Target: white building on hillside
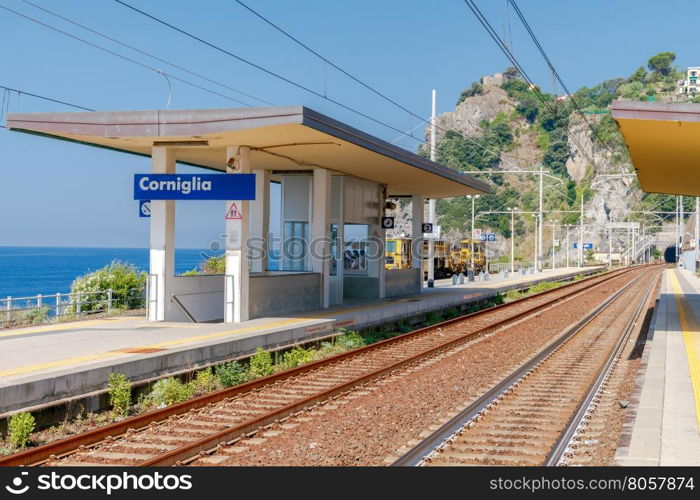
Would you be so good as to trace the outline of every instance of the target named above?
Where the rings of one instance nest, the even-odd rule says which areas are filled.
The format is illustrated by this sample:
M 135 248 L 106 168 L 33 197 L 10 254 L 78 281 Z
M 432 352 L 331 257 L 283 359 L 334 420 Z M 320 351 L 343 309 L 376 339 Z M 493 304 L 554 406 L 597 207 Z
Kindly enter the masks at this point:
M 678 81 L 678 94 L 697 94 L 699 86 L 698 83 L 698 78 L 700 75 L 700 67 L 689 67 L 687 70 L 687 74 L 686 79 Z

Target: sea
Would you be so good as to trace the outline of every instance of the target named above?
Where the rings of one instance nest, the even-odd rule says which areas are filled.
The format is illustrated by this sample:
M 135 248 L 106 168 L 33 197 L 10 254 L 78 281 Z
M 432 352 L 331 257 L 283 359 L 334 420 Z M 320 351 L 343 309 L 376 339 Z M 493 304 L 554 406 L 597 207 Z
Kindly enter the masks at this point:
M 101 248 L 41 247 L 0 247 L 0 298 L 33 296 L 38 294 L 47 295 L 70 292 L 71 284 L 75 278 L 105 266 L 116 260 L 132 264 L 140 270 L 148 271 L 149 261 L 149 250 L 145 248 Z M 200 249 L 176 249 L 175 262 L 176 274 L 198 268 L 206 256 Z

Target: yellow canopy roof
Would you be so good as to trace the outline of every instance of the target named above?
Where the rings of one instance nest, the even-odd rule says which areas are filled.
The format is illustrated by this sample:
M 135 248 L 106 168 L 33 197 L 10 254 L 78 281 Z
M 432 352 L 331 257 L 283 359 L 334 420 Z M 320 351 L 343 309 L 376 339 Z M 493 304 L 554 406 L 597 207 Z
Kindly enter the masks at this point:
M 612 114 L 623 136 L 628 149 L 642 189 L 647 192 L 696 196 L 700 196 L 700 104 L 688 103 L 663 103 L 615 100 L 612 106 Z

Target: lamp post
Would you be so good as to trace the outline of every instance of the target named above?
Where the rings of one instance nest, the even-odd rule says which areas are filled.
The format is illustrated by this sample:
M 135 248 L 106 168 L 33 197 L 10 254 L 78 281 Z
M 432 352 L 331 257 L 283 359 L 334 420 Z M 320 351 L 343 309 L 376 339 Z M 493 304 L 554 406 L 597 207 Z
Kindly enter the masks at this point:
M 514 213 L 519 209 L 516 207 L 508 207 L 507 209 L 511 214 L 511 273 L 514 273 L 514 240 L 515 236 L 514 227 Z
M 471 233 L 470 240 L 471 244 L 470 253 L 471 267 L 473 272 L 475 272 L 474 247 L 474 241 L 475 219 L 475 200 L 481 196 L 479 195 L 467 195 L 467 199 L 471 198 Z
M 550 220 L 550 223 L 552 227 L 552 258 L 551 267 L 553 271 L 555 268 L 555 230 L 557 223 L 558 225 L 558 220 Z

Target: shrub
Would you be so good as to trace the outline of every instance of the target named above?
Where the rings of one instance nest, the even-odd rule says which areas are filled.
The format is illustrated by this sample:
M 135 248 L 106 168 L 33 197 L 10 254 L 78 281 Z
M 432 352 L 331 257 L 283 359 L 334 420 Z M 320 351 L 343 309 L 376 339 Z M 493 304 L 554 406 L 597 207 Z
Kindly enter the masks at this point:
M 203 268 L 203 274 L 225 274 L 225 256 L 220 256 L 209 257 L 204 263 Z
M 300 347 L 296 347 L 291 350 L 284 353 L 282 359 L 281 365 L 283 369 L 288 369 L 311 362 L 314 358 L 314 354 L 312 350 L 308 350 Z
M 254 355 L 250 359 L 248 374 L 250 379 L 254 379 L 263 377 L 273 373 L 273 364 L 271 354 L 260 347 L 257 347 Z
M 520 291 L 516 290 L 509 290 L 505 295 L 505 299 L 511 301 L 520 299 L 523 296 Z
M 8 422 L 8 434 L 11 445 L 16 448 L 24 448 L 29 440 L 29 437 L 34 430 L 35 426 L 35 419 L 29 412 L 24 412 L 13 415 Z
M 217 366 L 215 369 L 215 373 L 223 387 L 230 387 L 244 383 L 248 380 L 248 371 L 246 367 L 237 361 L 233 361 Z
M 121 416 L 127 416 L 128 414 L 131 403 L 131 383 L 124 374 L 110 373 L 108 380 L 108 391 L 111 405 L 115 413 Z
M 159 407 L 167 406 L 185 401 L 191 397 L 193 392 L 192 387 L 188 384 L 184 384 L 177 379 L 171 377 L 159 380 L 153 385 L 152 390 L 144 400 L 145 405 Z
M 106 310 L 108 297 L 107 290 L 111 289 L 113 293 L 113 303 L 115 307 L 119 306 L 127 309 L 143 307 L 144 303 L 143 293 L 146 282 L 146 273 L 138 270 L 134 265 L 114 260 L 111 264 L 75 279 L 71 286 L 71 292 L 89 294 L 84 297 L 81 306 L 81 312 L 86 312 Z M 90 293 L 92 292 L 104 292 L 102 293 Z
M 502 294 L 501 293 L 497 293 L 494 297 L 493 300 L 493 304 L 495 305 L 499 305 L 504 303 L 504 298 Z
M 451 309 L 448 309 L 443 312 L 443 316 L 444 320 L 447 320 L 455 318 L 459 316 L 460 316 L 460 312 L 457 309 L 453 308 L 449 308 Z
M 12 317 L 12 324 L 21 325 L 25 325 L 29 324 L 34 325 L 42 324 L 47 322 L 50 309 L 47 305 L 42 307 L 34 308 L 19 312 Z
M 336 343 L 337 343 L 346 350 L 354 349 L 365 345 L 365 341 L 361 335 L 354 331 L 350 331 L 336 338 Z
M 222 384 L 219 378 L 208 368 L 196 373 L 195 377 L 191 383 L 191 389 L 194 394 L 204 394 L 216 391 L 222 387 Z
M 458 100 L 457 105 L 464 101 L 466 98 L 475 96 L 476 95 L 480 95 L 484 93 L 483 88 L 481 84 L 477 82 L 473 82 L 469 88 L 463 90 Z
M 434 311 L 432 311 L 427 313 L 425 323 L 428 326 L 433 325 L 442 321 L 442 316 L 438 313 Z

